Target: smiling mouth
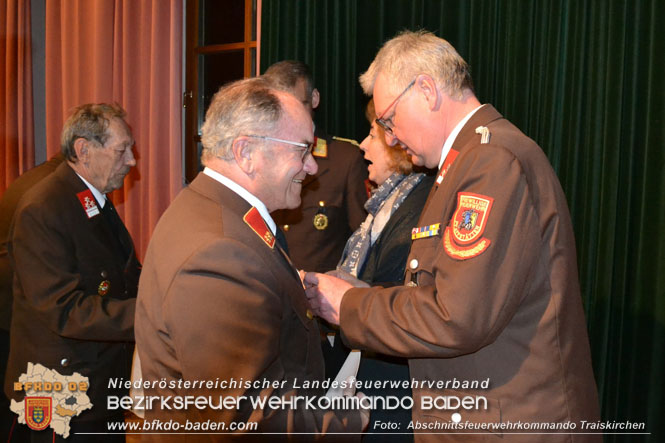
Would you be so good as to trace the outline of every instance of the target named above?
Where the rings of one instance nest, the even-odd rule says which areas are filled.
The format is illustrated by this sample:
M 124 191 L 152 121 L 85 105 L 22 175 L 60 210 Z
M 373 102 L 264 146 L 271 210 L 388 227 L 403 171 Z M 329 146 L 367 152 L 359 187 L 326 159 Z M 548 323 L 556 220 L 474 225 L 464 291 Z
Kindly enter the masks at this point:
M 303 181 L 303 179 L 293 179 L 292 181 L 295 183 L 301 184 Z

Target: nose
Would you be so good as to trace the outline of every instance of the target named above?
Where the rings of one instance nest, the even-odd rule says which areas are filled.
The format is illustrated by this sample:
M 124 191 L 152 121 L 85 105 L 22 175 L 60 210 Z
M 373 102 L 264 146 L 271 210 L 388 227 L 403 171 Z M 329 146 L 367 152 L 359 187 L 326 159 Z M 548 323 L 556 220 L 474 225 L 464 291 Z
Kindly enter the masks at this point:
M 397 138 L 392 132 L 384 131 L 384 137 L 385 141 L 388 146 L 394 146 L 398 143 L 398 139 Z
M 316 174 L 318 170 L 318 166 L 315 160 L 313 155 L 311 153 L 306 156 L 305 161 L 303 167 L 303 169 L 307 174 L 312 175 Z
M 136 164 L 136 160 L 133 153 L 133 148 L 129 148 L 126 154 L 126 157 L 125 164 L 131 167 L 135 166 Z
M 367 146 L 369 143 L 370 136 L 368 134 L 359 146 L 359 149 L 364 152 L 366 152 L 367 148 Z

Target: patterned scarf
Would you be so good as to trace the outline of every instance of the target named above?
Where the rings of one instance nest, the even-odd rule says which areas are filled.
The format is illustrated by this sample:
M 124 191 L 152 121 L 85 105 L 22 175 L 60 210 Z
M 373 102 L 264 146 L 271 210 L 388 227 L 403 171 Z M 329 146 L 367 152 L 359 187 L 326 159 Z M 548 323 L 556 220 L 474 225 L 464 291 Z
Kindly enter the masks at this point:
M 342 257 L 336 269 L 351 273 L 356 279 L 369 254 L 371 248 L 392 215 L 396 211 L 413 189 L 423 178 L 425 174 L 419 173 L 404 175 L 396 171 L 375 190 L 364 206 L 368 213 L 366 219 L 347 241 Z

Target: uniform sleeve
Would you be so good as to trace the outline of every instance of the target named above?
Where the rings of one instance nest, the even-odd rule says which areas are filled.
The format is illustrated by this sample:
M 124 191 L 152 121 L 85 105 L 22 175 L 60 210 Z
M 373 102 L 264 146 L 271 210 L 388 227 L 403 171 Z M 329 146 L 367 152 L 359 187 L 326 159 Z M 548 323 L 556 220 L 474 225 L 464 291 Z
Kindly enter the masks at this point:
M 460 192 L 491 197 L 493 201 L 482 236 L 491 242 L 483 252 L 465 259 L 452 258 L 445 250 L 441 236 L 415 240 L 408 260 L 419 259 L 419 287 L 402 286 L 391 288 L 350 289 L 344 296 L 341 307 L 341 328 L 343 337 L 353 346 L 370 349 L 387 354 L 409 357 L 451 357 L 473 352 L 492 342 L 513 317 L 530 283 L 529 277 L 539 265 L 538 256 L 541 247 L 537 216 L 528 184 L 520 164 L 508 151 L 496 147 L 490 152 L 486 145 L 481 145 L 458 159 L 456 167 L 465 172 L 457 177 L 451 188 L 455 194 L 444 196 L 437 194 L 435 198 L 457 199 Z M 438 214 L 442 234 L 453 213 Z
M 366 187 L 366 181 L 368 177 L 367 167 L 360 153 L 359 149 L 356 149 L 352 158 L 347 176 L 345 201 L 350 232 L 354 232 L 367 217 L 367 212 L 364 207 L 364 205 L 368 198 Z
M 70 237 L 72 228 L 54 214 L 49 214 L 35 205 L 25 207 L 17 213 L 9 247 L 14 269 L 25 301 L 36 314 L 37 320 L 62 337 L 98 341 L 134 341 L 134 324 L 135 298 L 121 299 L 85 292 L 86 280 L 93 278 L 99 280 L 98 271 L 93 276 L 85 272 L 86 266 L 94 266 L 79 255 L 81 251 L 76 251 Z M 113 257 L 108 257 L 109 266 L 114 263 Z M 113 276 L 109 276 L 112 287 L 115 283 Z
M 168 291 L 164 306 L 166 326 L 173 341 L 177 359 L 182 367 L 182 378 L 189 380 L 263 380 L 286 381 L 287 364 L 305 364 L 308 360 L 308 352 L 321 352 L 317 330 L 310 344 L 291 349 L 282 349 L 286 336 L 302 334 L 306 337 L 308 332 L 289 305 L 285 308 L 285 302 L 279 292 L 283 285 L 269 267 L 255 251 L 237 241 L 224 239 L 214 241 L 192 255 L 176 276 Z M 344 414 L 302 407 L 295 409 L 253 409 L 249 400 L 241 402 L 239 410 L 232 409 L 216 410 L 205 409 L 194 411 L 198 420 L 258 422 L 258 431 L 303 432 L 359 432 L 360 418 L 358 411 L 349 411 Z M 291 379 L 280 388 L 258 388 L 212 389 L 201 391 L 201 396 L 262 397 L 278 396 L 286 398 L 309 394 L 295 391 Z M 290 321 L 295 323 L 294 329 L 284 330 L 285 314 L 294 317 Z M 316 327 L 316 322 L 311 322 L 311 327 Z

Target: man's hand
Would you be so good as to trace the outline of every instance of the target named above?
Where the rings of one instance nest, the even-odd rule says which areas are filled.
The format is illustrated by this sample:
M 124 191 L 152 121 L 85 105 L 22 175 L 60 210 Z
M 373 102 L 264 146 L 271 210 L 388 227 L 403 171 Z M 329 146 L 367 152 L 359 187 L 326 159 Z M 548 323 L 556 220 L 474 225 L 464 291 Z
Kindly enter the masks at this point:
M 304 282 L 305 284 L 307 297 L 311 308 L 317 315 L 334 325 L 339 325 L 339 315 L 341 303 L 344 293 L 353 286 L 345 281 L 328 275 L 309 272 L 305 276 Z

